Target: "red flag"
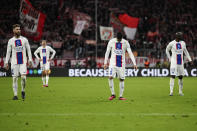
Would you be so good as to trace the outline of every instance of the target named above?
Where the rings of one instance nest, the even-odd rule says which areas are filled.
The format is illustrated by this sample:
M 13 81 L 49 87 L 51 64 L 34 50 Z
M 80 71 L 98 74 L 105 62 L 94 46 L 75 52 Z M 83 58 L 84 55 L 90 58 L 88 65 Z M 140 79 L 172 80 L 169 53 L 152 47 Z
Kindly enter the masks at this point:
M 34 39 L 32 40 L 39 41 L 41 39 L 42 35 L 42 33 L 46 17 L 46 15 L 38 10 L 37 10 L 33 7 L 29 1 L 30 0 L 21 0 L 20 8 L 19 13 L 20 21 L 24 28 L 23 27 L 22 34 L 29 38 Z
M 120 22 L 128 26 L 129 27 L 133 28 L 137 28 L 139 22 L 139 18 L 129 16 L 128 14 L 120 14 L 119 16 L 119 20 L 122 21 Z

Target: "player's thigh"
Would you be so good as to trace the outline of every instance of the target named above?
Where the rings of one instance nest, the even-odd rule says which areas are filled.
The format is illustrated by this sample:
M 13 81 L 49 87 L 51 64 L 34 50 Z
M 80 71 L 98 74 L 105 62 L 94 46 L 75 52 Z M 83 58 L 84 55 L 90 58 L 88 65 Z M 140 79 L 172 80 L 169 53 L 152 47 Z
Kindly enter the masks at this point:
M 15 77 L 19 76 L 19 65 L 17 64 L 11 64 L 11 73 L 13 77 Z
M 49 62 L 48 62 L 45 67 L 46 74 L 49 75 L 51 73 L 50 66 Z
M 21 75 L 26 75 L 27 73 L 27 68 L 26 64 L 20 64 L 19 67 L 19 71 Z
M 184 76 L 185 75 L 184 68 L 183 66 L 178 66 L 177 69 L 177 76 Z
M 176 76 L 177 74 L 177 68 L 175 66 L 171 66 L 170 69 L 170 75 L 172 76 Z
M 117 72 L 119 79 L 120 79 L 124 80 L 125 78 L 125 68 L 120 67 L 122 68 L 119 67 Z
M 109 75 L 107 76 L 115 78 L 116 76 L 117 69 L 114 67 L 109 67 L 109 72 L 108 73 Z
M 45 70 L 44 66 L 45 65 L 40 62 L 40 68 L 42 72 Z
M 48 61 L 45 65 L 45 70 L 50 70 L 50 63 Z

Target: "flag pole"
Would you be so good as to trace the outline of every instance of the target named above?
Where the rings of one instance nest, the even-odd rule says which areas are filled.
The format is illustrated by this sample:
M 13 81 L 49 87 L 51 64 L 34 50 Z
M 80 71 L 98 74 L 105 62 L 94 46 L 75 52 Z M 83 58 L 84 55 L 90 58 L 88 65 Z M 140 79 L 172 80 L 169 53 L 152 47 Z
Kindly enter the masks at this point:
M 97 61 L 98 53 L 97 44 L 98 39 L 97 35 L 98 37 L 97 31 L 98 33 L 98 27 L 97 29 L 98 24 L 97 19 L 97 2 L 99 1 L 95 0 L 95 37 L 96 45 L 95 46 L 96 50 L 95 48 L 96 53 L 95 58 L 96 56 L 96 63 Z

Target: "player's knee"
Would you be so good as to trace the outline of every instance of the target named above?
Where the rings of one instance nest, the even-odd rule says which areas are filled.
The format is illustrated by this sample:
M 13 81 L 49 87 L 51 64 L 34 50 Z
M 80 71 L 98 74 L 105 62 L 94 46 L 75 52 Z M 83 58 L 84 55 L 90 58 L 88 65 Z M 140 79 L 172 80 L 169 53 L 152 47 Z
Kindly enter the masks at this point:
M 51 71 L 52 70 L 47 70 L 46 73 L 46 75 L 50 75 Z
M 49 74 L 48 69 L 45 74 L 48 76 Z
M 26 75 L 21 75 L 21 79 L 24 80 L 26 80 Z
M 125 80 L 124 79 L 120 79 L 121 82 Z
M 42 75 L 46 75 L 46 71 L 42 71 Z
M 112 80 L 114 78 L 110 76 L 109 79 Z
M 182 76 L 178 76 L 179 79 L 182 79 L 184 77 Z
M 13 76 L 13 82 L 17 82 L 18 78 L 17 76 Z
M 175 75 L 172 75 L 171 78 L 175 79 Z

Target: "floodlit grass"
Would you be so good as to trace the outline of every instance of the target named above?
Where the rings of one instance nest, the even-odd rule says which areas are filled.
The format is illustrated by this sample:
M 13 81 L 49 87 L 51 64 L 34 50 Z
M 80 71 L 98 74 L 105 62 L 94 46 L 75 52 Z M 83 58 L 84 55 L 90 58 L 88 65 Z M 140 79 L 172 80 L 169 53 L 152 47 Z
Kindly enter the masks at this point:
M 42 85 L 41 78 L 35 77 L 27 78 L 26 98 L 25 102 L 21 100 L 20 87 L 20 78 L 19 81 L 19 100 L 17 101 L 12 100 L 13 95 L 12 86 L 12 80 L 11 76 L 6 78 L 0 78 L 0 130 L 3 131 L 197 131 L 197 79 L 189 77 L 184 78 L 184 96 L 178 96 L 178 82 L 176 79 L 174 96 L 168 96 L 169 92 L 169 78 L 148 77 L 144 78 L 140 77 L 136 78 L 126 78 L 125 83 L 125 89 L 124 96 L 128 99 L 125 101 L 118 100 L 118 97 L 113 101 L 109 101 L 110 92 L 107 78 L 82 78 L 50 77 L 48 88 L 43 88 Z M 117 79 L 114 80 L 116 95 L 118 96 L 119 92 L 119 83 Z

